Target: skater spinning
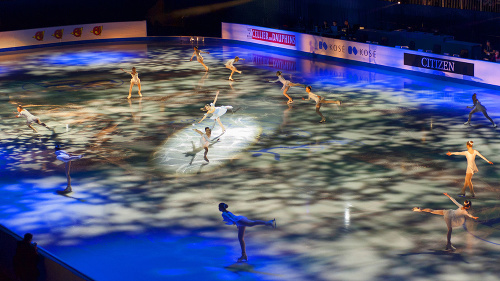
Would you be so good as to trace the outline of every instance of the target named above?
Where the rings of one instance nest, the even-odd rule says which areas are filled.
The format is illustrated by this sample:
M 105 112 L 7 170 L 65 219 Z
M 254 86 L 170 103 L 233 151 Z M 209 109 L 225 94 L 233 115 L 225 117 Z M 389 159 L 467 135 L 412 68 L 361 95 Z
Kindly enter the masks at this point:
M 141 90 L 141 85 L 140 80 L 138 76 L 138 72 L 136 72 L 136 68 L 134 67 L 132 67 L 132 72 L 128 72 L 121 68 L 120 69 L 125 72 L 130 74 L 132 77 L 132 78 L 130 82 L 129 94 L 127 98 L 128 99 L 132 98 L 131 97 L 131 96 L 133 85 L 138 85 L 138 93 L 140 97 L 142 97 Z
M 209 71 L 209 68 L 204 64 L 202 55 L 200 54 L 202 53 L 209 54 L 209 52 L 205 52 L 198 49 L 199 48 L 195 46 L 194 49 L 194 51 L 191 58 L 190 59 L 191 62 L 194 56 L 198 57 L 197 58 L 197 61 L 203 65 L 206 71 Z
M 213 115 L 209 118 L 217 121 L 221 127 L 223 131 L 223 133 L 226 131 L 220 120 L 220 117 L 226 113 L 228 109 L 232 109 L 234 107 L 230 106 L 225 106 L 215 107 L 216 102 L 219 94 L 218 90 L 216 96 L 212 104 L 211 103 L 204 106 L 206 107 L 200 108 L 200 109 L 207 112 L 204 116 L 198 123 L 201 123 L 209 114 Z
M 238 229 L 238 237 L 242 253 L 240 258 L 238 258 L 237 262 L 248 261 L 248 258 L 246 252 L 246 245 L 244 240 L 244 236 L 246 227 L 250 227 L 258 225 L 262 225 L 271 226 L 276 229 L 276 221 L 275 219 L 267 221 L 257 220 L 251 220 L 243 216 L 237 216 L 228 211 L 227 212 L 228 205 L 224 203 L 219 203 L 219 209 L 222 213 L 223 221 L 225 221 L 227 225 L 236 225 Z
M 65 170 L 67 178 L 67 185 L 66 189 L 57 191 L 57 193 L 62 194 L 66 194 L 72 192 L 71 182 L 70 171 L 71 165 L 71 161 L 79 159 L 80 159 L 85 155 L 79 155 L 77 156 L 68 154 L 65 150 L 61 150 L 59 145 L 56 145 L 55 150 L 56 158 L 61 161 L 65 162 Z
M 34 123 L 36 123 L 45 127 L 50 130 L 50 128 L 44 123 L 42 123 L 38 117 L 31 114 L 28 110 L 24 109 L 21 105 L 18 105 L 17 109 L 18 113 L 17 117 L 18 117 L 22 116 L 26 118 L 27 122 L 26 123 L 28 127 L 32 129 L 36 134 L 37 132 L 37 130 L 31 125 Z
M 341 105 L 341 101 L 328 101 L 323 97 L 315 94 L 311 92 L 312 87 L 311 86 L 307 86 L 306 89 L 307 94 L 308 93 L 308 99 L 302 98 L 304 100 L 308 100 L 313 99 L 316 103 L 316 113 L 321 116 L 321 121 L 319 121 L 319 123 L 323 123 L 326 122 L 326 118 L 324 117 L 320 111 L 321 105 L 323 104 L 330 103 L 334 103 L 338 105 Z
M 237 55 L 235 58 L 227 61 L 225 65 L 225 67 L 231 70 L 232 71 L 229 77 L 230 82 L 231 81 L 235 81 L 234 80 L 232 77 L 234 73 L 234 72 L 238 72 L 240 75 L 242 72 L 237 70 L 235 66 L 233 65 L 234 63 L 239 61 L 240 60 L 246 60 L 241 58 L 240 59 Z
M 471 195 L 474 199 L 475 195 L 471 179 L 474 173 L 478 172 L 478 169 L 475 163 L 475 156 L 478 155 L 483 159 L 490 164 L 494 163 L 488 160 L 476 150 L 472 149 L 473 145 L 473 141 L 469 141 L 466 143 L 467 151 L 459 152 L 447 152 L 447 156 L 456 155 L 465 155 L 467 159 L 467 166 L 465 180 L 463 188 L 458 196 L 463 197 L 465 196 L 465 190 L 468 185 Z
M 285 79 L 283 76 L 281 71 L 277 71 L 276 74 L 278 77 L 278 79 L 273 81 L 269 81 L 269 82 L 274 83 L 279 81 L 280 82 L 283 84 L 282 91 L 283 89 L 283 93 L 288 99 L 287 104 L 293 103 L 293 99 L 287 94 L 287 92 L 290 87 L 297 86 L 305 87 L 305 85 L 297 83 L 293 83 L 290 81 Z
M 467 108 L 472 108 L 471 112 L 469 114 L 468 121 L 463 124 L 466 125 L 470 125 L 471 118 L 473 113 L 479 112 L 479 111 L 483 113 L 483 114 L 493 125 L 493 127 L 497 127 L 497 126 L 493 120 L 488 116 L 486 109 L 480 102 L 477 98 L 477 96 L 475 92 L 472 96 L 473 104 L 473 106 L 467 106 Z
M 467 212 L 471 207 L 471 203 L 469 200 L 465 200 L 463 206 L 446 193 L 444 193 L 452 202 L 456 204 L 459 208 L 455 210 L 450 209 L 448 210 L 436 210 L 425 208 L 427 209 L 422 209 L 418 207 L 414 207 L 412 211 L 419 212 L 426 212 L 434 214 L 443 216 L 448 228 L 446 250 L 450 250 L 453 251 L 457 249 L 451 244 L 451 236 L 453 227 L 458 227 L 464 224 L 465 220 L 465 216 L 475 219 L 479 218 L 471 215 Z

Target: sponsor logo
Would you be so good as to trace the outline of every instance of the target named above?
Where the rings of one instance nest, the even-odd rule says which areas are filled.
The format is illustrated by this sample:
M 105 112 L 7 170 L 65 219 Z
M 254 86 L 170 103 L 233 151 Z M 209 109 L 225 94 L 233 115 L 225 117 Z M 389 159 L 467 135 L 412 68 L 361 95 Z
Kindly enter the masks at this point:
M 76 37 L 81 37 L 83 28 L 81 27 L 79 28 L 75 28 L 71 34 Z
M 91 30 L 91 34 L 92 33 L 97 36 L 101 35 L 101 34 L 103 30 L 103 26 L 96 26 Z
M 295 46 L 296 42 L 296 36 L 294 35 L 287 34 L 269 31 L 260 30 L 258 29 L 249 28 L 247 29 L 249 33 L 246 37 L 256 40 L 270 42 L 284 45 Z
M 294 61 L 282 59 L 271 57 L 253 54 L 252 62 L 256 65 L 262 65 L 271 67 L 277 69 L 290 71 L 292 70 L 296 70 L 296 62 Z
M 348 49 L 348 53 L 351 54 L 357 55 L 358 52 L 356 47 L 349 46 Z
M 457 61 L 450 60 L 424 56 L 404 53 L 404 65 L 414 66 L 415 67 L 431 69 L 446 72 L 466 75 L 469 76 L 474 76 L 474 64 Z
M 51 35 L 57 39 L 62 39 L 63 35 L 63 29 L 59 29 L 55 31 L 55 32 Z
M 376 50 L 372 50 L 363 48 L 359 48 L 359 50 L 358 51 L 360 56 L 362 56 L 372 58 L 376 58 Z
M 39 41 L 43 41 L 44 37 L 44 31 L 38 31 L 38 33 L 37 31 L 33 37 L 34 38 Z
M 327 45 L 327 43 L 322 41 L 319 41 L 318 48 L 331 51 L 335 54 L 347 54 L 357 56 L 367 57 L 372 58 L 376 58 L 376 50 L 371 50 L 368 48 L 364 48 L 353 46 L 349 46 L 342 44 L 331 44 Z

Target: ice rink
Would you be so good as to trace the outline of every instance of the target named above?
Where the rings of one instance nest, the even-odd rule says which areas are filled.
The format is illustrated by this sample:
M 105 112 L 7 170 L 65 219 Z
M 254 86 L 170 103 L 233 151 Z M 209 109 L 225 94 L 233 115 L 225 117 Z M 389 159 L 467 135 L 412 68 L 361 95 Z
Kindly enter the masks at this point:
M 0 223 L 20 235 L 31 231 L 37 244 L 95 280 L 495 280 L 500 280 L 500 185 L 500 132 L 480 113 L 473 114 L 471 125 L 465 127 L 474 92 L 496 122 L 500 122 L 500 91 L 343 63 L 266 48 L 214 40 L 194 42 L 174 38 L 166 41 L 142 41 L 79 45 L 0 53 L 0 186 Z M 464 156 L 446 156 L 447 151 L 464 151 L 469 140 L 494 166 L 476 157 L 479 172 L 472 179 L 476 193 L 470 213 L 479 218 L 453 230 L 452 241 L 457 249 L 454 253 L 445 251 L 447 228 L 442 216 L 412 212 L 414 206 L 436 209 L 457 209 L 444 192 L 463 202 L 457 195 L 463 185 L 467 163 Z M 278 229 L 263 226 L 247 227 L 245 238 L 249 262 L 237 263 L 240 251 L 236 227 L 225 225 L 218 209 L 219 202 L 227 203 L 231 212 L 253 219 L 269 220 L 276 218 Z M 311 91 L 330 100 L 341 100 L 343 105 L 325 104 L 320 108 L 327 121 L 321 124 L 313 101 L 302 101 L 308 95 L 302 87 L 293 87 L 287 92 L 295 101 L 288 106 L 279 82 L 271 83 L 279 69 L 289 81 L 313 86 Z M 73 193 L 65 197 L 55 193 L 66 186 L 64 163 L 55 159 L 54 148 L 57 143 L 71 154 L 86 154 L 71 165 Z M 220 118 L 226 132 L 213 120 L 208 118 L 199 123 L 205 113 L 199 109 L 215 100 L 216 91 L 220 91 L 216 105 L 230 105 L 234 108 Z M 204 130 L 205 126 L 213 128 L 213 140 L 208 153 L 209 162 L 204 161 L 199 135 L 193 129 Z M 19 103 L 52 129 L 35 124 L 37 134 L 27 127 L 25 118 L 16 118 Z M 127 99 L 131 76 L 119 69 L 130 70 L 136 66 L 142 86 L 142 99 L 134 86 L 131 100 Z M 243 74 L 234 73 L 234 82 L 228 80 L 230 72 L 223 64 L 236 56 L 246 59 L 234 64 Z M 209 73 L 195 60 L 189 61 L 195 45 L 210 54 L 203 54 Z

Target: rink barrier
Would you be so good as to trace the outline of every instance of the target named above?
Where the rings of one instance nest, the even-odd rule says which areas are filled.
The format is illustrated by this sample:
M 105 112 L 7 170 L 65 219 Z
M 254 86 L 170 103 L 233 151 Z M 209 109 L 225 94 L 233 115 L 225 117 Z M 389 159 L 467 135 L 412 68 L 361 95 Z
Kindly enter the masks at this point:
M 500 63 L 468 59 L 411 50 L 403 48 L 398 48 L 338 39 L 256 26 L 231 23 L 222 23 L 222 39 L 231 40 L 278 48 L 289 51 L 305 53 L 310 55 L 345 60 L 353 63 L 380 67 L 408 71 L 414 74 L 424 74 L 435 79 L 446 79 L 450 78 L 454 81 L 460 81 L 500 87 L 500 80 L 497 75 L 500 71 Z
M 63 261 L 42 248 L 43 247 L 38 246 L 39 259 L 38 266 L 40 273 L 39 281 L 90 281 L 94 280 L 69 265 Z M 4 226 L 0 224 L 0 280 L 17 280 L 13 267 L 13 258 L 15 254 L 18 241 L 22 240 L 22 238 Z M 36 241 L 36 233 L 34 233 L 34 241 Z
M 0 51 L 8 51 L 33 48 L 36 47 L 47 47 L 70 43 L 75 43 L 80 44 L 95 41 L 114 40 L 132 38 L 142 38 L 147 37 L 147 28 L 146 21 L 133 21 L 131 22 L 119 22 L 99 23 L 51 27 L 11 31 L 0 32 Z

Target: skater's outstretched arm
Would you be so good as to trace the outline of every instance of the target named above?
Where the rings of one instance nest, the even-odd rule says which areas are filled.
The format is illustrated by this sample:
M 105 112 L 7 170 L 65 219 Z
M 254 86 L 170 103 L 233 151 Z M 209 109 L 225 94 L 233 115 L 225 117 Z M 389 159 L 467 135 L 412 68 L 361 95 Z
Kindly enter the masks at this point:
M 122 71 L 132 75 L 132 73 L 124 70 L 125 69 L 121 68 L 119 69 L 122 70 Z
M 273 83 L 280 81 L 279 77 L 277 80 L 271 81 L 273 80 L 268 80 L 268 82 Z
M 459 207 L 463 207 L 463 205 L 459 203 L 453 198 L 446 193 L 442 193 L 449 198 L 453 203 Z
M 206 114 L 204 114 L 203 118 L 197 123 L 200 123 L 207 117 L 208 113 Z
M 217 91 L 216 96 L 213 103 L 213 106 L 215 106 L 219 93 L 219 91 Z
M 196 54 L 196 51 L 194 51 L 190 59 L 191 62 L 193 58 Z
M 478 218 L 479 217 L 475 217 L 470 214 L 467 212 L 468 213 L 466 213 L 468 217 L 469 215 L 469 217 L 474 219 L 477 220 Z
M 201 135 L 203 135 L 203 134 L 200 130 L 196 129 L 193 129 L 194 131 Z M 200 122 L 201 122 L 201 121 L 200 120 Z
M 493 162 L 490 161 L 486 159 L 483 155 L 479 153 L 480 152 L 476 150 L 478 156 L 479 156 L 484 160 L 490 164 L 493 165 Z
M 465 155 L 465 151 L 463 152 L 452 152 L 448 151 L 447 154 L 448 156 L 455 155 Z

